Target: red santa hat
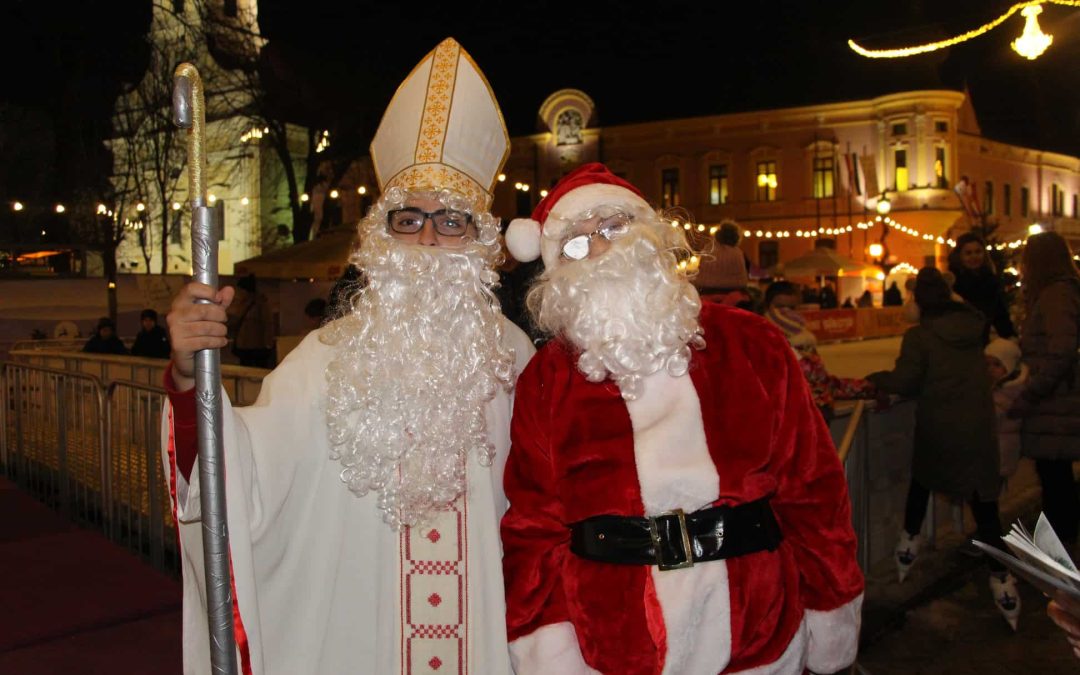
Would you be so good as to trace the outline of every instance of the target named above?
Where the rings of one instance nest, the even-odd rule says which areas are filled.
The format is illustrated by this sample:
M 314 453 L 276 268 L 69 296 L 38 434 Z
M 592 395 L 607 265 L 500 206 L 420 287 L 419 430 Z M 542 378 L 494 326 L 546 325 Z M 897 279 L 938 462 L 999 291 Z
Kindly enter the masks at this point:
M 562 231 L 569 223 L 567 219 L 589 209 L 601 206 L 620 206 L 632 213 L 651 209 L 641 192 L 633 185 L 613 173 L 602 163 L 587 163 L 564 176 L 536 206 L 530 218 L 515 219 L 509 224 L 505 237 L 507 248 L 513 257 L 522 262 L 529 262 L 543 256 L 545 267 L 552 268 L 558 265 Z

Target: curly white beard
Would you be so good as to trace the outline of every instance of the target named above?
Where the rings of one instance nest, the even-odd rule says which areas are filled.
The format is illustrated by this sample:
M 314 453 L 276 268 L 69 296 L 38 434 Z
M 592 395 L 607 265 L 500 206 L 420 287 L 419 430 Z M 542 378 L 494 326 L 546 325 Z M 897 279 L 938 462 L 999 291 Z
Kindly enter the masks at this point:
M 678 271 L 672 250 L 685 246 L 685 239 L 657 219 L 655 223 L 635 224 L 627 235 L 614 241 L 610 249 L 598 258 L 566 263 L 546 272 L 529 292 L 528 305 L 536 326 L 550 333 L 563 336 L 580 350 L 578 368 L 590 381 L 599 382 L 609 377 L 617 383 L 624 399 L 633 400 L 640 395 L 643 377 L 664 369 L 674 377 L 686 374 L 690 360 L 690 346 L 701 350 L 705 345 L 698 319 L 701 305 L 697 290 Z
M 501 344 L 502 328 L 498 302 L 489 287 L 498 279 L 492 268 L 497 249 L 487 231 L 491 223 L 481 222 L 479 240 L 456 250 L 402 244 L 385 233 L 385 210 L 403 202 L 403 195 L 389 195 L 360 226 L 364 244 L 351 261 L 366 273 L 368 285 L 353 299 L 351 313 L 325 328 L 323 339 L 338 349 L 327 369 L 328 391 L 327 422 L 332 458 L 342 463 L 341 478 L 358 497 L 374 491 L 385 522 L 395 529 L 420 524 L 435 511 L 445 509 L 466 491 L 466 464 L 470 454 L 487 467 L 496 452 L 487 435 L 485 408 L 500 386 L 508 390 L 512 383 L 513 353 Z

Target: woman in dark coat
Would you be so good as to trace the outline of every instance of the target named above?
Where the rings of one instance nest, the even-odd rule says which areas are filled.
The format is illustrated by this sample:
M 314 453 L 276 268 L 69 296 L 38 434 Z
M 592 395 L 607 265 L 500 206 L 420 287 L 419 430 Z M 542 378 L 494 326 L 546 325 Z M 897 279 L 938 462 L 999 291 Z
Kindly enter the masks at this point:
M 1058 233 L 1048 232 L 1030 237 L 1024 250 L 1021 264 L 1024 298 L 1027 310 L 1022 328 L 1021 351 L 1030 372 L 1028 383 L 1009 412 L 1010 416 L 1022 417 L 1021 438 L 1022 454 L 1035 460 L 1043 491 L 1043 508 L 1053 528 L 1067 546 L 1076 542 L 1080 512 L 1072 470 L 1072 462 L 1080 459 L 1080 371 L 1078 360 L 1080 309 L 1080 276 L 1067 243 Z
M 894 370 L 871 374 L 868 379 L 882 391 L 915 398 L 917 402 L 912 478 L 907 499 L 904 528 L 895 554 L 900 580 L 904 580 L 918 553 L 919 537 L 931 491 L 959 497 L 968 502 L 977 525 L 977 538 L 1003 549 L 997 499 L 1000 487 L 998 450 L 991 385 L 983 353 L 984 317 L 968 304 L 953 301 L 947 282 L 936 268 L 927 267 L 918 273 L 914 295 L 920 310 L 920 323 L 906 331 Z M 999 563 L 991 560 L 991 590 L 998 608 L 1015 630 L 1020 609 L 1014 580 Z
M 986 252 L 986 244 L 980 236 L 971 231 L 958 237 L 955 247 L 949 256 L 949 270 L 957 277 L 953 291 L 981 312 L 985 318 L 986 323 L 983 334 L 983 344 L 988 344 L 990 327 L 993 326 L 999 337 L 1006 338 L 1014 337 L 1016 332 L 1009 315 L 1008 307 L 1003 290 L 997 276 L 992 262 Z

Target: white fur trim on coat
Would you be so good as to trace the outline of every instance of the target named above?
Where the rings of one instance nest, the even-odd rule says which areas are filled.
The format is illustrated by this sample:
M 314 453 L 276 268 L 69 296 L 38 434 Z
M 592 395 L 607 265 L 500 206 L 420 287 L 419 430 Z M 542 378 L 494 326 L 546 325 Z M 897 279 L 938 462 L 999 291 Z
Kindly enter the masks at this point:
M 864 595 L 861 594 L 849 602 L 835 609 L 826 611 L 806 610 L 805 619 L 809 634 L 809 645 L 806 667 L 816 673 L 833 673 L 851 665 L 857 656 L 859 635 L 861 624 L 861 609 Z
M 541 249 L 546 269 L 553 269 L 559 265 L 562 239 L 565 229 L 573 219 L 584 211 L 604 206 L 617 206 L 623 208 L 632 214 L 651 212 L 651 208 L 647 202 L 630 190 L 617 185 L 594 183 L 573 189 L 560 198 L 550 211 L 542 227 Z
M 583 658 L 573 625 L 567 621 L 543 626 L 533 632 L 510 643 L 509 648 L 512 665 L 516 675 L 551 675 L 557 673 L 561 675 L 601 675 L 597 671 L 588 666 Z
M 642 396 L 627 403 L 634 434 L 634 451 L 643 504 L 648 516 L 680 508 L 689 513 L 707 506 L 717 499 L 719 492 L 718 470 L 708 450 L 697 392 L 689 375 L 672 377 L 664 370 L 645 378 Z M 649 569 L 664 622 L 667 642 L 662 674 L 667 675 L 712 675 L 724 669 L 731 657 L 730 597 L 727 561 L 715 561 L 683 569 L 663 571 L 654 566 Z

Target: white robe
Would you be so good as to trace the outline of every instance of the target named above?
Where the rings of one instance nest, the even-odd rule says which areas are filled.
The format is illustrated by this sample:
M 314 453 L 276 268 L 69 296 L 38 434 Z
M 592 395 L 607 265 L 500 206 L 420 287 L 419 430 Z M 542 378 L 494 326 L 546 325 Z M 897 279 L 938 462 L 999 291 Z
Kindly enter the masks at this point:
M 507 506 L 501 480 L 508 450 L 512 394 L 500 391 L 486 409 L 488 434 L 498 453 L 490 469 L 469 458 L 466 496 L 429 526 L 398 534 L 383 522 L 373 494 L 358 499 L 340 479 L 341 463 L 331 459 L 325 421 L 326 369 L 335 349 L 319 341 L 316 331 L 309 335 L 265 380 L 256 403 L 235 409 L 223 394 L 224 439 L 228 520 L 235 593 L 253 673 L 296 675 L 509 673 L 499 523 Z M 210 670 L 197 461 L 190 482 L 175 475 L 175 510 L 179 523 L 184 591 L 183 632 L 185 674 L 206 673 Z M 535 350 L 521 329 L 504 319 L 504 343 L 515 351 L 515 379 Z M 172 412 L 168 405 L 163 414 L 163 455 L 167 477 L 172 471 L 169 456 Z

